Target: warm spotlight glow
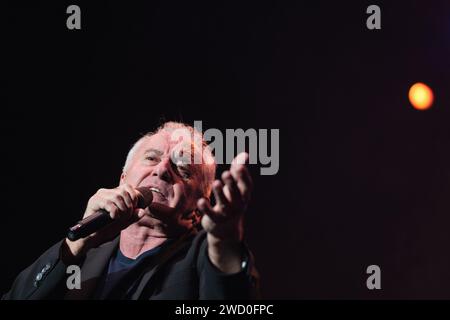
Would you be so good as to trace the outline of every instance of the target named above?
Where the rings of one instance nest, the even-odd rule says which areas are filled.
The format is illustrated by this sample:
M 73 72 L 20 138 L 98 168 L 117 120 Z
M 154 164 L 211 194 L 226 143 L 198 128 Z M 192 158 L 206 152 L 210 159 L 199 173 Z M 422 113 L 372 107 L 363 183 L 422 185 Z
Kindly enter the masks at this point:
M 418 110 L 425 110 L 429 109 L 432 105 L 434 100 L 434 97 L 433 92 L 430 87 L 423 83 L 416 83 L 410 88 L 409 93 L 409 99 L 413 107 Z

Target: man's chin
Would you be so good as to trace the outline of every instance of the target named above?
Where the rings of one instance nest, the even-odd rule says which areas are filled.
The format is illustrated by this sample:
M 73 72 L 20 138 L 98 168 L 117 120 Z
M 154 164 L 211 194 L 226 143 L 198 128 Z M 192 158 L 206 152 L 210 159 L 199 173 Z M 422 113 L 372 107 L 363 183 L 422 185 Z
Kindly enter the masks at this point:
M 168 217 L 172 216 L 175 212 L 175 208 L 171 207 L 166 204 L 157 202 L 153 202 L 147 209 L 150 216 L 157 218 L 161 218 Z

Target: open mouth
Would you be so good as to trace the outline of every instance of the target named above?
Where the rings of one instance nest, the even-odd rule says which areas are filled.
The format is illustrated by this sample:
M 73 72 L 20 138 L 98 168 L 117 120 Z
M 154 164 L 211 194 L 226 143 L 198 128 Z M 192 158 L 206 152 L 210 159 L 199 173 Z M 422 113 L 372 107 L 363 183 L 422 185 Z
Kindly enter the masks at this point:
M 165 200 L 166 196 L 161 192 L 161 190 L 155 187 L 150 187 L 150 189 L 149 187 L 150 191 L 160 194 Z

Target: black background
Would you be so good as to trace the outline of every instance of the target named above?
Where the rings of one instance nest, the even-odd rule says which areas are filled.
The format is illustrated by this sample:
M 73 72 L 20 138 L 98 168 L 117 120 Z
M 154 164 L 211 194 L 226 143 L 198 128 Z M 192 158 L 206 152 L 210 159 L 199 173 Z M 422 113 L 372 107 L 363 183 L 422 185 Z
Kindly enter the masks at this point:
M 2 45 L 6 99 L 1 109 L 1 138 L 3 171 L 0 293 L 8 290 L 17 274 L 36 259 L 44 250 L 64 236 L 68 227 L 81 217 L 88 199 L 99 187 L 116 187 L 127 150 L 141 134 L 154 129 L 165 120 L 192 121 L 202 119 L 204 128 L 280 129 L 280 170 L 276 176 L 259 176 L 259 166 L 251 167 L 256 186 L 247 219 L 247 239 L 254 253 L 261 276 L 264 297 L 274 299 L 332 299 L 450 298 L 450 147 L 450 2 L 444 1 L 280 2 L 148 1 L 144 3 L 95 1 L 56 2 L 44 4 L 11 2 L 2 10 L 7 19 Z M 409 86 L 421 80 L 433 88 L 436 100 L 432 109 L 422 112 L 413 109 L 407 99 Z M 369 291 L 366 287 L 366 267 L 372 264 L 380 265 L 382 273 L 382 290 Z M 371 3 L 381 6 L 382 30 L 369 31 L 366 27 L 366 9 Z M 71 4 L 80 5 L 82 14 L 82 30 L 66 29 L 66 7 Z

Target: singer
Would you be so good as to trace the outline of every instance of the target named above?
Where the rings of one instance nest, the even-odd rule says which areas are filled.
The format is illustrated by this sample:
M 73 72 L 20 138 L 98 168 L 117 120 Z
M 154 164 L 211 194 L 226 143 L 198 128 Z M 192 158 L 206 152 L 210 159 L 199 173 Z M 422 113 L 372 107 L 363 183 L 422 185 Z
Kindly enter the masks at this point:
M 189 299 L 251 299 L 259 297 L 258 275 L 254 267 L 252 256 L 243 240 L 244 234 L 243 220 L 252 189 L 252 179 L 245 165 L 249 155 L 243 152 L 236 157 L 228 170 L 224 172 L 219 180 L 215 180 L 216 166 L 213 155 L 200 133 L 190 126 L 174 122 L 167 122 L 154 133 L 149 133 L 138 140 L 128 153 L 118 187 L 114 189 L 100 189 L 89 199 L 83 219 L 105 210 L 110 216 L 108 224 L 77 240 L 63 239 L 49 249 L 30 266 L 20 273 L 9 290 L 1 299 Z M 69 288 L 67 284 L 70 274 L 66 274 L 67 266 L 75 265 L 80 268 L 81 283 L 79 288 Z M 181 129 L 188 130 L 195 138 L 191 140 L 178 136 L 174 141 L 172 132 Z M 195 150 L 202 150 L 202 163 L 189 161 L 194 157 Z M 211 191 L 214 195 L 215 205 L 210 204 Z M 201 144 L 201 148 L 193 148 L 194 144 Z

